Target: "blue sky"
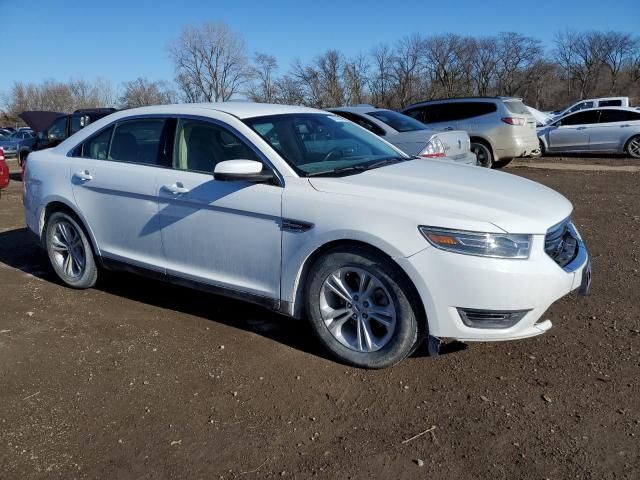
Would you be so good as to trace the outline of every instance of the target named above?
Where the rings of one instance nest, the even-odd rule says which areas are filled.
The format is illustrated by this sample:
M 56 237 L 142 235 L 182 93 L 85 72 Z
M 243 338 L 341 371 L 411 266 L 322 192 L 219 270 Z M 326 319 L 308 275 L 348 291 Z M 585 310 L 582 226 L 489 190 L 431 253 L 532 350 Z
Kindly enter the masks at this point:
M 152 80 L 173 78 L 173 68 L 166 52 L 167 43 L 178 36 L 183 25 L 211 21 L 223 21 L 243 36 L 250 52 L 258 51 L 276 55 L 282 70 L 286 70 L 296 57 L 307 60 L 329 48 L 336 48 L 348 55 L 365 52 L 379 42 L 393 42 L 405 35 L 418 32 L 425 34 L 449 32 L 472 35 L 489 35 L 503 31 L 514 31 L 539 38 L 550 46 L 556 31 L 567 29 L 585 30 L 594 29 L 636 32 L 640 5 L 637 0 L 616 0 L 608 3 L 601 0 L 509 1 L 484 0 L 432 1 L 407 0 L 397 1 L 326 0 L 311 2 L 301 0 L 235 1 L 94 0 L 32 1 L 0 0 L 0 14 L 5 52 L 0 78 L 0 92 L 6 92 L 16 80 L 38 82 L 50 77 L 57 80 L 107 78 L 116 85 L 143 75 Z

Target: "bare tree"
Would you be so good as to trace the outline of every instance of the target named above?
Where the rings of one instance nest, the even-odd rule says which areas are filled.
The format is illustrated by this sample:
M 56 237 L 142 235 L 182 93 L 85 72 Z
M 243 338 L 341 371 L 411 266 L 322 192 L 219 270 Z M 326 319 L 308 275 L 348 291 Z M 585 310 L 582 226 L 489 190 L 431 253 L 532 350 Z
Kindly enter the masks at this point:
M 470 39 L 469 43 L 470 53 L 469 63 L 472 69 L 472 80 L 475 86 L 475 92 L 481 96 L 487 96 L 490 92 L 495 79 L 498 61 L 498 52 L 496 46 L 498 40 L 494 37 L 484 37 L 486 38 Z
M 364 55 L 358 55 L 344 63 L 344 71 L 343 75 L 344 79 L 345 98 L 347 103 L 352 105 L 366 103 L 369 97 L 367 92 L 368 76 L 370 65 Z
M 499 34 L 497 45 L 497 54 L 498 58 L 496 75 L 498 80 L 498 93 L 505 95 L 514 95 L 524 88 L 529 80 L 529 77 L 522 73 L 529 70 L 531 66 L 542 59 L 543 52 L 539 40 L 513 32 L 504 32 Z
M 176 93 L 163 81 L 150 81 L 144 77 L 138 77 L 137 79 L 123 83 L 123 94 L 119 102 L 123 108 L 132 108 L 144 106 L 175 103 L 176 99 Z
M 620 74 L 624 66 L 629 63 L 634 50 L 638 48 L 637 44 L 638 40 L 633 38 L 629 33 L 609 31 L 604 33 L 599 34 L 602 38 L 600 45 L 601 50 L 600 54 L 605 67 L 609 70 L 610 78 L 610 83 L 609 92 L 614 94 Z
M 243 39 L 222 23 L 206 23 L 200 26 L 190 26 L 183 29 L 180 37 L 169 45 L 168 49 L 175 66 L 177 83 L 188 101 L 225 101 L 231 99 L 244 85 L 251 78 L 252 72 L 249 64 Z
M 398 97 L 398 106 L 403 107 L 421 98 L 423 95 L 420 91 L 420 84 L 421 52 L 424 45 L 424 41 L 417 33 L 399 40 L 394 49 L 392 69 L 395 87 Z
M 465 71 L 465 56 L 464 52 L 465 48 L 465 42 L 463 38 L 454 34 L 447 34 L 434 36 L 427 38 L 425 42 L 425 60 L 427 69 L 430 73 L 430 78 L 437 88 L 436 94 L 440 96 L 452 97 L 467 93 L 469 89 L 463 82 Z
M 253 82 L 251 83 L 247 92 L 247 96 L 251 100 L 259 102 L 274 103 L 276 99 L 276 82 L 275 73 L 278 67 L 276 59 L 274 56 L 262 53 L 257 53 L 254 55 L 253 78 Z
M 371 49 L 372 64 L 370 82 L 371 99 L 374 104 L 385 107 L 391 107 L 391 97 L 393 69 L 392 71 L 393 57 L 391 48 L 386 44 L 380 44 Z

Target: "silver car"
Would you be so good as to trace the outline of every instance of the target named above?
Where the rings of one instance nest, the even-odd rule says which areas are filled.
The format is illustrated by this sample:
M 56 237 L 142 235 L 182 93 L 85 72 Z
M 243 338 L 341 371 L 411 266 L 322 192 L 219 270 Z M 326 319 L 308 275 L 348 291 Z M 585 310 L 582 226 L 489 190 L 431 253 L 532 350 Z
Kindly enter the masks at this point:
M 467 131 L 471 140 L 471 151 L 476 153 L 479 165 L 489 168 L 499 168 L 505 166 L 514 158 L 536 156 L 540 155 L 539 144 L 536 134 L 536 121 L 520 98 L 510 97 L 469 97 L 434 100 L 418 103 L 405 108 L 402 112 L 424 123 L 429 127 L 439 130 L 448 129 L 458 129 Z
M 543 152 L 548 153 L 564 152 L 623 153 L 635 158 L 640 158 L 640 111 L 633 108 L 623 107 L 606 107 L 602 108 L 586 109 L 562 117 L 545 126 L 538 129 L 538 134 Z
M 459 130 L 447 131 L 439 131 L 429 128 L 413 118 L 394 111 L 366 105 L 362 106 L 334 108 L 327 110 L 335 114 L 350 120 L 376 134 L 409 155 L 446 160 L 465 165 L 477 165 L 476 155 L 470 151 L 470 140 L 468 134 L 464 131 Z

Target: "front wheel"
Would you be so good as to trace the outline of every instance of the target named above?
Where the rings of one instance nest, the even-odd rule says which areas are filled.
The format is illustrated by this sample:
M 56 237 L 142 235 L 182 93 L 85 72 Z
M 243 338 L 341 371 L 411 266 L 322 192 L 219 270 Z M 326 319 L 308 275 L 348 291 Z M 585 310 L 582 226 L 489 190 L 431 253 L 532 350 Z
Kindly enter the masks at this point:
M 58 276 L 67 286 L 79 289 L 91 288 L 96 282 L 98 273 L 91 245 L 84 231 L 75 218 L 64 212 L 55 212 L 49 217 L 46 227 L 46 248 L 51 265 Z
M 493 156 L 491 150 L 486 144 L 480 143 L 472 142 L 470 146 L 470 150 L 476 155 L 478 164 L 479 166 L 487 168 L 492 168 L 493 164 Z
M 630 139 L 627 143 L 626 148 L 626 153 L 631 157 L 636 158 L 640 158 L 640 135 L 636 135 Z
M 324 255 L 311 268 L 306 284 L 306 307 L 312 327 L 321 342 L 332 354 L 345 363 L 364 368 L 385 368 L 400 362 L 412 352 L 426 332 L 426 322 L 421 322 L 413 287 L 400 269 L 381 254 L 360 247 L 347 247 L 333 250 Z

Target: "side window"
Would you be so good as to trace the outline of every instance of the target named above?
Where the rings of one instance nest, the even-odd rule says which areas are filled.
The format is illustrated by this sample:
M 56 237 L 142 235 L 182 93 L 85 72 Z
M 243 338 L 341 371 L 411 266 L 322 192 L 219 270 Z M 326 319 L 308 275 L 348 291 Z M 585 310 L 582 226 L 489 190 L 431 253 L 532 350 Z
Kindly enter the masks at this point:
M 593 108 L 594 106 L 594 102 L 592 101 L 586 101 L 588 102 L 583 102 L 579 103 L 570 109 L 568 113 L 577 112 L 577 111 L 589 108 Z
M 632 112 L 624 110 L 601 110 L 600 123 L 623 122 L 627 121 L 640 120 L 640 113 Z
M 180 170 L 187 170 L 208 173 L 213 173 L 216 165 L 220 162 L 229 160 L 242 159 L 260 161 L 254 151 L 235 135 L 222 127 L 212 123 L 195 120 L 180 119 L 177 126 L 173 159 L 173 167 Z
M 107 159 L 112 160 L 135 163 L 153 165 L 157 165 L 159 161 L 159 147 L 165 120 L 157 118 L 127 121 L 116 124 Z
M 363 117 L 357 114 L 351 112 L 335 111 L 331 113 L 333 113 L 349 120 L 357 124 L 366 129 L 379 136 L 384 136 L 385 134 L 384 130 L 379 127 Z
M 591 124 L 598 123 L 598 121 L 600 110 L 591 110 L 584 112 L 579 112 L 571 115 L 558 122 L 558 126 L 567 126 L 578 125 Z
M 425 107 L 415 107 L 417 108 L 410 109 L 403 112 L 404 114 L 424 123 L 425 121 L 424 111 Z
M 84 126 L 82 123 L 82 117 L 77 115 L 75 115 L 71 117 L 70 128 L 70 135 L 72 135 L 78 131 Z
M 110 127 L 85 141 L 81 147 L 81 156 L 84 158 L 89 158 L 101 160 L 106 160 L 108 155 L 110 139 L 113 131 L 113 127 Z
M 620 100 L 604 100 L 599 102 L 599 106 L 601 107 L 614 106 L 622 106 L 622 101 Z
M 61 117 L 55 120 L 52 124 L 47 131 L 47 138 L 50 140 L 58 140 L 60 141 L 66 139 L 66 130 L 68 117 L 64 116 L 66 117 Z
M 441 105 L 437 104 L 435 105 L 425 105 L 413 108 L 404 112 L 403 113 L 421 122 L 426 124 L 441 121 Z

